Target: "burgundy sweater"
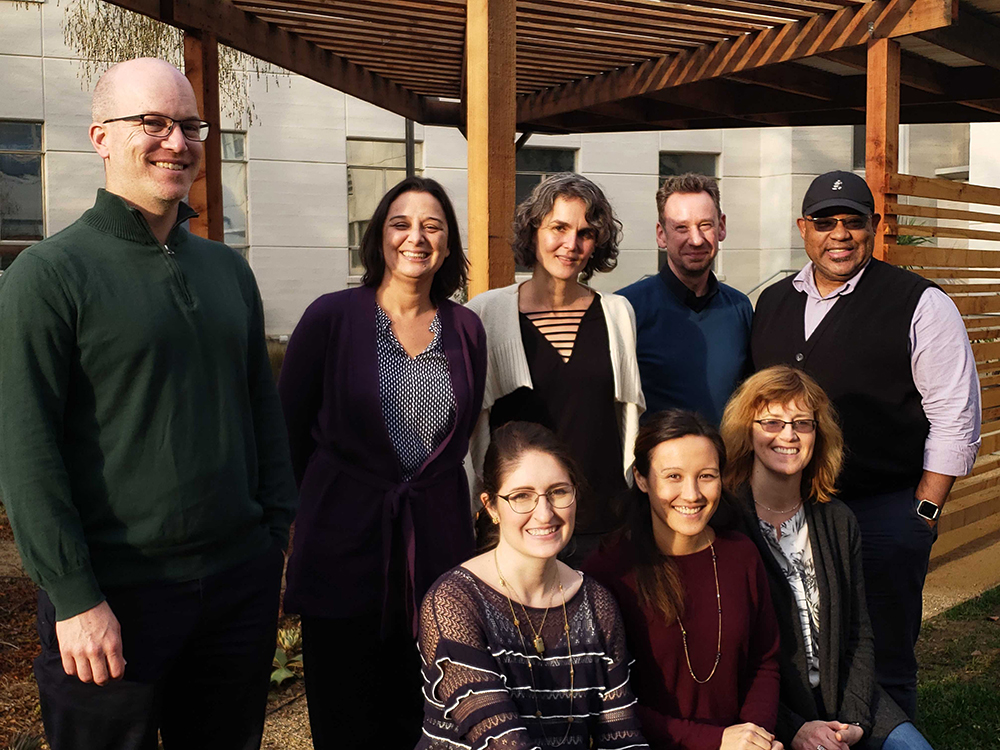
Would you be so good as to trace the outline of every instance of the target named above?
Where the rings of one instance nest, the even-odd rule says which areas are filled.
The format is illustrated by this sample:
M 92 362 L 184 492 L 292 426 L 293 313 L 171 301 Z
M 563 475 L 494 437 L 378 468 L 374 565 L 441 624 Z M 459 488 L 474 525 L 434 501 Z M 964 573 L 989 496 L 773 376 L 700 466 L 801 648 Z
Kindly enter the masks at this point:
M 640 606 L 635 589 L 633 554 L 629 544 L 620 542 L 588 559 L 583 570 L 613 591 L 621 607 L 629 648 L 634 658 L 632 686 L 639 703 L 638 714 L 651 749 L 718 750 L 724 728 L 749 721 L 774 732 L 779 698 L 778 630 L 762 561 L 754 544 L 739 532 L 722 532 L 715 541 L 722 610 L 721 660 L 713 677 L 705 684 L 695 683 L 689 672 L 678 623 L 667 626 L 659 612 Z M 707 549 L 697 553 L 673 558 L 678 565 L 685 588 L 685 612 L 682 618 L 687 631 L 691 665 L 698 679 L 705 679 L 711 672 L 718 644 L 718 617 L 711 550 Z

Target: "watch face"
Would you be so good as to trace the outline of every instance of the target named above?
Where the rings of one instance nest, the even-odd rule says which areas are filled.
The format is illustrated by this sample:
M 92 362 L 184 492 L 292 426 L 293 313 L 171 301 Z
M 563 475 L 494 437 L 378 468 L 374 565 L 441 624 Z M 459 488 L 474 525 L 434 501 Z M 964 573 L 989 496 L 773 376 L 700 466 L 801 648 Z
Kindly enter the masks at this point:
M 940 512 L 940 507 L 928 500 L 920 500 L 917 506 L 916 511 L 918 515 L 929 520 L 936 520 Z

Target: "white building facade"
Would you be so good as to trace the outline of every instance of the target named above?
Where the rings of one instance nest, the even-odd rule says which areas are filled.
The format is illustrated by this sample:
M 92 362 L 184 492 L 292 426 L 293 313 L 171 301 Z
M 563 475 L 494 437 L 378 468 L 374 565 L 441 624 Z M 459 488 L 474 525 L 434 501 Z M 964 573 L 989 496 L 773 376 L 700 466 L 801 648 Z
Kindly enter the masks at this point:
M 306 305 L 318 296 L 359 281 L 357 261 L 351 250 L 359 241 L 367 219 L 383 191 L 405 175 L 403 118 L 296 75 L 251 81 L 257 122 L 241 132 L 232 121 L 222 123 L 227 240 L 247 255 L 261 288 L 269 335 L 290 334 Z M 593 280 L 598 290 L 613 291 L 657 270 L 655 194 L 662 174 L 688 170 L 712 172 L 719 178 L 729 234 L 717 259 L 717 272 L 729 284 L 747 293 L 802 266 L 806 259 L 795 223 L 806 187 L 815 175 L 833 169 L 863 169 L 863 133 L 853 126 L 833 126 L 550 136 L 533 135 L 519 154 L 519 195 L 549 172 L 570 168 L 593 179 L 605 190 L 625 228 L 617 270 Z M 78 61 L 64 43 L 61 22 L 65 8 L 51 1 L 26 8 L 0 0 L 0 270 L 9 263 L 18 249 L 64 228 L 92 205 L 96 189 L 103 184 L 102 167 L 88 140 L 90 93 L 80 85 Z M 1000 124 L 903 126 L 901 134 L 900 172 L 947 176 L 1000 187 Z M 466 142 L 458 129 L 415 126 L 417 171 L 442 183 L 452 197 L 466 242 L 467 193 Z

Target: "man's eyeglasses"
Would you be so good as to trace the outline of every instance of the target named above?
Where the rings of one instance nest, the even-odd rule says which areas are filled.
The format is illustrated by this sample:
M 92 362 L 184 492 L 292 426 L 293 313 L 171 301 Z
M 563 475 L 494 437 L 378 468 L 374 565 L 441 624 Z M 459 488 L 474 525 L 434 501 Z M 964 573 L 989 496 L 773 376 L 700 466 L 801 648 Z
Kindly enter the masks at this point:
M 786 425 L 792 425 L 793 431 L 799 434 L 809 434 L 815 431 L 817 424 L 816 420 L 812 419 L 803 419 L 790 421 L 786 421 L 777 419 L 761 419 L 753 421 L 761 426 L 761 428 L 765 433 L 774 434 L 780 433 Z
M 569 484 L 560 484 L 550 488 L 544 493 L 538 493 L 532 490 L 519 490 L 506 496 L 500 495 L 498 496 L 507 501 L 513 511 L 523 515 L 534 511 L 541 496 L 545 496 L 552 507 L 560 509 L 570 507 L 576 500 L 576 487 Z
M 857 215 L 852 215 L 843 218 L 835 217 L 823 217 L 819 218 L 805 217 L 806 220 L 812 222 L 816 230 L 824 233 L 833 231 L 836 227 L 838 222 L 842 223 L 847 230 L 852 231 L 860 230 L 866 228 L 870 217 Z
M 144 132 L 151 137 L 164 139 L 169 137 L 175 126 L 179 126 L 184 137 L 190 141 L 203 142 L 207 139 L 210 129 L 210 123 L 197 119 L 190 119 L 178 121 L 166 116 L 151 114 L 141 114 L 110 119 L 103 121 L 103 124 L 120 121 L 141 121 Z

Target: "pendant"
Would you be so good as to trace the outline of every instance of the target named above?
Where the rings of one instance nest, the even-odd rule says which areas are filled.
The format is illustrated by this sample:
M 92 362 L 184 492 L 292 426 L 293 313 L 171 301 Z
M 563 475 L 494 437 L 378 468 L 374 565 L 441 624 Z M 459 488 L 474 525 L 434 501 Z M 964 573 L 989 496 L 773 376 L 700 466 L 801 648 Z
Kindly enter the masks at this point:
M 543 655 L 545 648 L 544 642 L 541 635 L 536 635 L 533 641 L 534 648 L 539 655 Z

